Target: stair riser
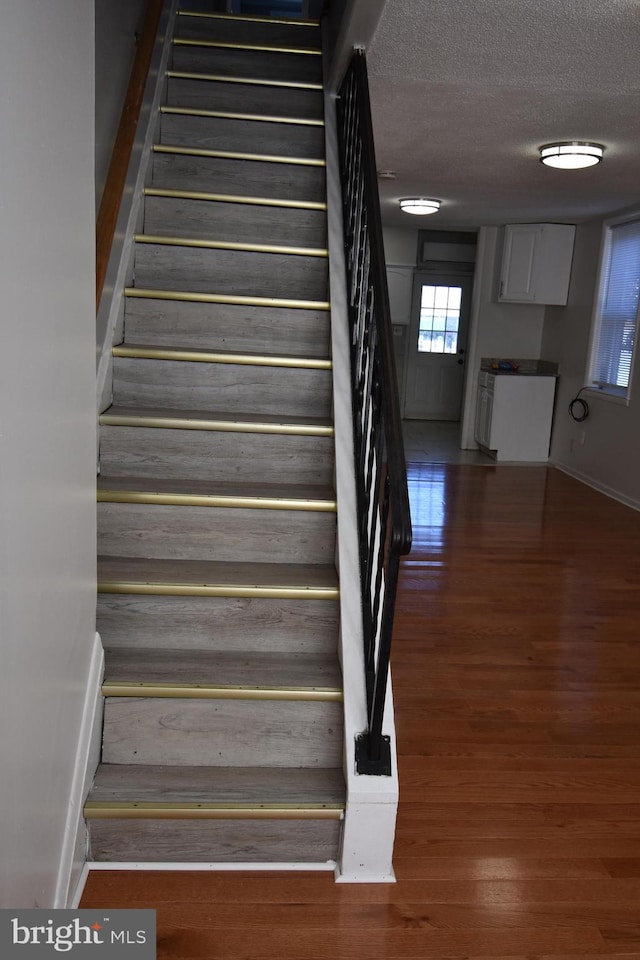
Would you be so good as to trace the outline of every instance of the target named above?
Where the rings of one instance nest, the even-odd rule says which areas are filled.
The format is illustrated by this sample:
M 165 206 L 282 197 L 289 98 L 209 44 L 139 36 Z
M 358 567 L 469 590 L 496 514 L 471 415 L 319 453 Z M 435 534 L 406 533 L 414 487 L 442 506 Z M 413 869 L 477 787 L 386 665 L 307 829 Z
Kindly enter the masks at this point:
M 333 809 L 341 807 L 344 799 L 344 779 L 341 768 L 280 768 L 269 770 L 265 768 L 209 768 L 201 766 L 158 766 L 101 764 L 94 781 L 90 802 L 101 805 L 115 801 L 126 803 L 176 803 L 185 802 L 210 804 L 214 790 L 217 804 L 242 805 L 274 804 L 282 808 L 283 804 L 292 804 L 299 808 L 318 803 Z
M 98 545 L 101 556 L 110 556 L 229 561 L 297 563 L 332 563 L 335 551 L 335 514 L 317 512 L 117 503 L 99 503 L 98 508 Z
M 331 409 L 331 371 L 200 362 L 115 358 L 113 388 L 115 402 L 122 405 L 163 406 L 181 410 L 196 409 L 202 411 L 233 413 L 246 412 L 265 414 L 329 417 Z
M 97 629 L 108 647 L 132 647 L 148 649 L 225 650 L 237 649 L 247 652 L 280 652 L 322 654 L 335 650 L 338 626 L 338 606 L 336 601 L 321 600 L 249 599 L 214 597 L 141 596 L 121 594 L 101 594 L 98 598 Z
M 181 247 L 165 244 L 137 243 L 135 253 L 135 286 L 143 288 L 197 292 L 238 294 L 248 296 L 297 299 L 326 302 L 328 266 L 326 258 L 212 249 Z
M 289 245 L 318 248 L 326 248 L 326 212 L 322 210 L 312 210 L 239 203 L 194 200 L 178 198 L 148 196 L 145 200 L 144 233 L 160 236 L 175 236 L 226 241 Z
M 156 694 L 168 697 L 160 688 L 169 684 L 191 685 L 196 682 L 203 684 L 252 691 L 261 686 L 289 690 L 319 688 L 333 691 L 332 696 L 336 696 L 341 687 L 341 676 L 335 656 L 310 657 L 307 653 L 295 655 L 288 652 L 280 654 L 237 651 L 147 650 L 132 647 L 120 648 L 108 646 L 106 650 L 105 665 L 105 694 L 114 697 L 118 694 L 140 696 L 138 687 L 132 691 L 129 684 L 153 683 Z M 105 558 L 101 558 L 100 569 L 104 568 Z M 209 792 L 213 785 L 209 780 Z M 204 773 L 209 776 L 206 767 Z
M 342 758 L 342 704 L 338 702 L 255 700 L 216 700 L 145 698 L 107 698 L 105 702 L 103 763 L 163 764 L 250 767 L 340 767 Z
M 333 478 L 333 439 L 328 437 L 305 437 L 193 430 L 101 426 L 100 437 L 101 472 L 103 477 L 125 474 L 129 476 L 179 478 L 184 476 L 186 463 L 191 479 L 209 479 L 214 475 L 219 480 L 236 480 L 278 482 L 285 480 L 292 483 L 331 483 Z
M 174 346 L 211 348 L 213 343 L 228 351 L 271 351 L 284 355 L 326 358 L 329 354 L 329 312 L 240 306 L 232 304 L 215 304 L 135 298 L 127 298 L 125 309 L 125 337 L 129 342 L 154 343 L 160 346 Z
M 172 69 L 177 71 L 211 73 L 222 76 L 275 80 L 291 82 L 318 83 L 322 81 L 322 64 L 321 57 L 309 54 L 295 54 L 266 51 L 174 45 L 172 56 Z
M 204 39 L 251 44 L 294 47 L 295 48 L 321 48 L 321 37 L 319 28 L 309 26 L 218 18 L 181 16 L 177 20 L 176 36 L 191 39 Z
M 326 202 L 325 177 L 324 168 L 292 164 L 218 158 L 155 153 L 153 160 L 153 186 L 164 188 L 263 197 L 267 198 L 322 202 Z
M 324 158 L 324 129 L 320 127 L 248 120 L 218 118 L 164 113 L 161 122 L 160 142 L 164 144 L 187 146 L 193 148 L 255 153 L 301 158 L 320 159 Z
M 324 114 L 323 95 L 321 91 L 309 90 L 292 87 L 274 87 L 257 84 L 242 84 L 230 82 L 168 77 L 167 104 L 174 106 L 251 113 L 261 113 L 288 117 L 310 119 L 322 119 Z M 215 70 L 209 70 L 210 74 L 217 75 Z
M 94 820 L 89 823 L 90 847 L 90 859 L 94 861 L 128 862 L 279 862 L 321 863 L 338 858 L 341 822 L 337 820 L 301 821 L 236 820 L 226 821 L 132 820 Z

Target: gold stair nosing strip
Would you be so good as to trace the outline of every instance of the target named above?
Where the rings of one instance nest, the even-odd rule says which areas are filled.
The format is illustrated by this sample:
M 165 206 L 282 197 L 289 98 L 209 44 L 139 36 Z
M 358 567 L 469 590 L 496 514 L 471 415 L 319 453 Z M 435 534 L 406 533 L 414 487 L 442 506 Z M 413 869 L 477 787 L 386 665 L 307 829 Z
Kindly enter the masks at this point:
M 229 241 L 224 241 L 145 234 L 136 234 L 134 238 L 136 243 L 154 244 L 158 245 L 220 250 L 227 250 L 239 252 L 260 253 L 279 255 L 302 256 L 321 258 L 328 258 L 328 249 Z
M 113 426 L 129 426 L 162 429 L 181 429 L 226 432 L 275 434 L 323 437 L 333 438 L 334 434 L 333 426 L 326 425 L 256 422 L 183 417 L 103 413 L 99 418 L 102 425 Z
M 254 355 L 235 353 L 223 353 L 211 351 L 200 351 L 192 349 L 175 349 L 167 347 L 150 347 L 121 344 L 112 347 L 112 353 L 114 357 L 123 358 L 169 360 L 253 366 L 276 367 L 302 369 L 329 370 L 333 367 L 330 359 L 284 356 Z
M 243 204 L 323 211 L 327 211 L 327 204 L 323 202 L 311 201 L 302 201 L 227 194 L 221 194 L 198 191 L 181 190 L 147 187 L 144 191 L 145 196 L 167 198 Z
M 220 303 L 243 306 L 272 307 L 284 309 L 306 309 L 326 311 L 330 311 L 330 301 L 320 301 L 298 300 L 284 298 L 257 297 L 228 294 L 203 293 L 191 291 L 184 291 L 164 290 L 133 287 L 127 287 L 124 292 L 126 296 L 137 298 L 208 303 Z
M 299 19 L 273 18 L 256 15 L 251 16 L 239 14 L 239 15 L 220 12 L 206 12 L 179 10 L 177 15 L 181 16 L 195 18 L 218 19 L 234 21 L 276 24 L 280 25 L 310 27 L 319 27 L 319 21 L 307 19 Z
M 321 92 L 323 88 L 322 83 L 277 80 L 262 78 L 254 78 L 209 74 L 192 71 L 182 71 L 168 70 L 166 74 L 169 79 L 191 79 L 201 81 L 208 81 L 263 86 L 269 86 L 279 88 L 289 88 Z
M 336 500 L 310 500 L 286 498 L 210 495 L 177 494 L 99 489 L 96 501 L 103 503 L 110 503 L 218 507 L 226 508 L 287 510 L 317 512 L 336 512 Z
M 324 120 L 318 119 L 309 119 L 266 115 L 212 110 L 169 106 L 161 106 L 160 113 L 173 115 L 249 121 L 256 121 L 279 124 L 310 126 L 324 127 Z
M 213 819 L 272 819 L 276 820 L 325 819 L 342 819 L 345 804 L 335 803 L 271 803 L 255 804 L 245 803 L 169 802 L 86 801 L 84 808 L 84 814 L 87 819 L 192 819 L 198 820 Z
M 339 599 L 339 591 L 337 587 L 288 587 L 205 584 L 180 584 L 160 582 L 145 582 L 110 580 L 98 581 L 98 592 L 105 594 L 180 596 L 190 597 L 195 596 L 237 598 L 288 599 L 306 599 L 335 600 Z
M 321 56 L 323 52 L 318 48 L 283 47 L 266 44 L 246 44 L 235 42 L 194 38 L 174 38 L 172 42 L 177 46 L 198 46 L 219 49 L 228 49 L 252 52 L 263 52 L 298 55 Z
M 325 160 L 314 158 L 303 158 L 264 154 L 260 154 L 187 147 L 164 144 L 157 144 L 153 146 L 153 151 L 157 153 L 172 154 L 184 156 L 192 156 L 217 159 L 227 159 L 302 166 L 307 166 L 325 168 Z
M 342 702 L 343 695 L 341 690 L 334 688 L 293 688 L 258 686 L 198 684 L 162 683 L 127 681 L 116 682 L 104 681 L 102 688 L 103 697 L 130 698 L 198 699 L 293 701 L 334 702 Z

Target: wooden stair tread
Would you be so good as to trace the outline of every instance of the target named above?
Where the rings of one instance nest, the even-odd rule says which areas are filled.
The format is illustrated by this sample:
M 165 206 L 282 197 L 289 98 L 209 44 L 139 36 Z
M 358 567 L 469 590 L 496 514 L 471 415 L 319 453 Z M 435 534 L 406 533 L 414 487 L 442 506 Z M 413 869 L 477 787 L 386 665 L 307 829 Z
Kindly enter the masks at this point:
M 174 479 L 116 476 L 98 478 L 98 492 L 106 491 L 169 494 L 192 496 L 263 499 L 268 500 L 330 501 L 335 501 L 335 493 L 332 487 L 325 485 L 249 482 L 188 479 Z
M 268 588 L 284 586 L 326 589 L 337 588 L 337 574 L 332 564 L 287 564 L 183 560 L 148 558 L 108 557 L 98 557 L 98 578 L 100 582 L 122 581 L 146 584 L 171 583 L 183 585 L 197 585 L 218 584 L 228 586 L 239 584 Z
M 113 355 L 122 358 L 141 358 L 148 357 L 154 359 L 182 360 L 188 362 L 216 362 L 254 365 L 277 366 L 316 369 L 329 369 L 331 365 L 329 358 L 317 357 L 291 356 L 264 351 L 235 351 L 223 349 L 199 349 L 192 346 L 176 344 L 169 346 L 128 341 L 113 346 Z
M 265 25 L 285 25 L 289 27 L 319 28 L 320 22 L 314 19 L 279 17 L 271 17 L 267 15 L 252 14 L 248 15 L 218 11 L 206 12 L 186 7 L 178 11 L 178 16 L 188 18 L 197 18 L 205 20 L 244 23 L 257 23 Z
M 255 113 L 262 111 L 266 114 L 320 120 L 324 118 L 324 97 L 321 90 L 308 90 L 280 85 L 276 86 L 250 82 L 236 83 L 233 78 L 220 76 L 211 78 L 173 76 L 167 73 L 167 104 L 173 106 L 216 110 L 241 111 Z
M 323 159 L 308 157 L 295 157 L 281 154 L 261 153 L 254 151 L 237 151 L 184 146 L 180 144 L 158 143 L 153 146 L 154 153 L 182 155 L 199 157 L 222 158 L 241 161 L 258 161 L 286 165 L 310 166 L 311 167 L 324 168 L 326 164 Z
M 284 124 L 288 126 L 295 125 L 324 127 L 324 119 L 310 119 L 302 117 L 281 116 L 277 114 L 272 115 L 228 110 L 217 110 L 175 105 L 165 105 L 160 107 L 161 114 L 166 115 L 188 116 L 217 119 L 227 119 L 267 123 Z
M 322 66 L 321 51 L 316 47 L 293 46 L 285 41 L 274 44 L 273 39 L 266 38 L 266 42 L 246 43 L 247 38 L 237 38 L 231 41 L 201 37 L 197 38 L 175 37 L 172 43 L 171 56 L 171 71 L 214 71 L 218 74 L 234 76 L 258 76 L 262 79 L 275 79 L 283 81 L 320 83 L 322 79 Z
M 307 300 L 284 297 L 241 295 L 222 293 L 209 293 L 200 291 L 137 287 L 125 287 L 125 296 L 131 298 L 138 298 L 160 300 L 172 300 L 222 304 L 234 304 L 239 306 L 292 309 L 316 310 L 330 310 L 330 302 L 326 300 Z
M 188 200 L 196 200 L 234 204 L 280 207 L 287 208 L 307 209 L 321 211 L 326 211 L 326 203 L 315 201 L 294 200 L 283 198 L 275 198 L 256 196 L 246 196 L 205 191 L 172 189 L 149 186 L 144 189 L 145 196 L 172 198 Z
M 270 804 L 312 804 L 345 805 L 345 787 L 341 770 L 330 768 L 278 768 L 179 766 L 161 765 L 101 764 L 97 772 L 94 784 L 89 796 L 90 803 L 128 802 L 161 803 Z
M 168 78 L 185 79 L 191 79 L 202 81 L 233 83 L 245 85 L 267 86 L 277 88 L 288 88 L 322 92 L 323 88 L 322 83 L 265 78 L 260 76 L 246 76 L 242 77 L 215 73 L 206 73 L 199 71 L 178 70 L 170 69 L 166 74 Z
M 170 649 L 156 650 L 120 647 L 107 649 L 105 683 L 130 683 L 203 685 L 224 688 L 250 688 L 276 690 L 310 690 L 341 691 L 342 679 L 335 655 L 322 656 L 317 654 L 272 652 L 196 651 Z
M 221 49 L 235 50 L 249 52 L 270 52 L 294 55 L 320 57 L 323 51 L 318 47 L 283 46 L 276 43 L 247 43 L 231 42 L 218 39 L 175 37 L 172 42 L 174 46 L 199 47 L 211 48 L 212 50 Z
M 178 15 L 184 17 L 192 17 L 213 20 L 240 22 L 255 22 L 267 24 L 284 24 L 289 26 L 318 27 L 320 22 L 315 19 L 296 18 L 283 16 L 277 18 L 266 15 L 253 14 L 249 15 L 219 11 L 206 12 L 196 9 L 192 9 L 186 5 L 178 11 Z
M 277 244 L 255 243 L 187 236 L 143 233 L 135 234 L 134 239 L 136 243 L 147 244 L 158 246 L 172 246 L 206 250 L 223 250 L 242 253 L 250 253 L 271 254 L 275 256 L 291 256 L 312 257 L 325 260 L 328 255 L 327 249 L 319 246 L 314 247 L 292 246 Z
M 320 428 L 332 428 L 332 423 L 328 418 L 304 417 L 292 415 L 283 416 L 269 414 L 214 412 L 189 409 L 113 405 L 101 415 L 101 422 L 108 422 L 109 417 L 173 419 L 182 421 L 189 420 L 206 422 L 223 421 L 233 424 L 248 423 L 257 425 L 263 423 L 271 425 L 275 427 L 282 424 L 301 427 L 308 425 Z

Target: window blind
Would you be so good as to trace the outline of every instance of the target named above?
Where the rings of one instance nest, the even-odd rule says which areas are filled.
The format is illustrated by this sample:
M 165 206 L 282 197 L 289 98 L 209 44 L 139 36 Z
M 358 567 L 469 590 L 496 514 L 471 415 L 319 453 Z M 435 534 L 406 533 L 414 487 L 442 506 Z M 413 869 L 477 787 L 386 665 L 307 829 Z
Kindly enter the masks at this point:
M 640 219 L 609 226 L 607 230 L 602 265 L 595 333 L 593 343 L 590 370 L 590 379 L 592 384 L 608 392 L 625 397 L 628 393 L 636 332 L 640 289 Z

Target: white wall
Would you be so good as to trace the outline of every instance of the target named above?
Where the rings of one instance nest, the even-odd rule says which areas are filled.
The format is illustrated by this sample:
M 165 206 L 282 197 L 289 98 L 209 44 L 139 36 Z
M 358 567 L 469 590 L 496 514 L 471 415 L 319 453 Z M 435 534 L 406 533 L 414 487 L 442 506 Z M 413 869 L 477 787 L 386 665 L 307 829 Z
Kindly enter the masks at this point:
M 412 228 L 383 227 L 383 238 L 385 254 L 387 265 L 395 264 L 415 267 L 417 258 L 418 229 Z
M 496 298 L 502 253 L 502 231 L 496 227 L 483 227 L 479 230 L 471 318 L 471 327 L 467 357 L 461 440 L 462 448 L 472 448 L 476 446 L 473 436 L 475 418 L 477 374 L 482 357 L 493 357 L 539 359 L 541 355 L 545 307 L 527 304 L 497 303 Z
M 404 387 L 409 325 L 410 321 L 414 271 L 416 266 L 418 230 L 410 228 L 383 227 L 383 238 L 391 317 L 394 333 L 393 339 L 398 387 L 402 408 Z
M 602 490 L 640 508 L 640 363 L 636 363 L 629 406 L 603 399 L 592 392 L 585 396 L 590 408 L 590 416 L 582 423 L 576 423 L 567 412 L 570 401 L 584 384 L 587 366 L 593 303 L 596 287 L 602 229 L 602 221 L 598 220 L 577 227 L 568 306 L 564 307 L 547 307 L 544 327 L 543 348 L 545 358 L 559 362 L 560 368 L 551 450 L 552 462 Z
M 416 262 L 418 230 L 384 227 L 383 232 L 383 237 L 392 324 L 410 324 L 410 319 L 413 279 Z
M 79 733 L 95 629 L 95 481 L 94 56 L 94 5 L 80 0 L 9 0 L 3 3 L 0 60 L 2 150 L 0 164 L 0 288 L 2 292 L 2 349 L 0 388 L 0 906 L 46 907 L 55 901 Z
M 384 8 L 388 0 L 332 0 L 329 18 L 329 34 L 332 59 L 329 66 L 327 87 L 332 93 L 339 87 L 351 57 L 354 46 L 368 49 L 374 36 Z
M 147 0 L 95 0 L 95 139 L 96 143 L 95 158 L 95 206 L 97 211 L 102 195 L 136 50 L 135 34 L 141 27 Z

